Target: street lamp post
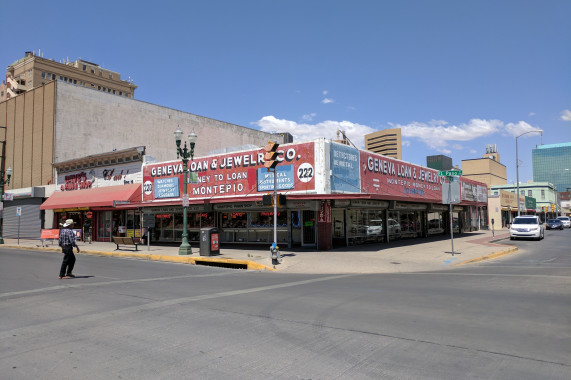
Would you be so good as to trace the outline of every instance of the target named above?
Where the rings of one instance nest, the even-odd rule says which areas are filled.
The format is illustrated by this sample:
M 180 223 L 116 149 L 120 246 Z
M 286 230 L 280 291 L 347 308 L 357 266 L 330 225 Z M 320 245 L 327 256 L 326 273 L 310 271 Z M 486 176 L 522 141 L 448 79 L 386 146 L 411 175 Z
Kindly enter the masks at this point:
M 543 130 L 538 129 L 540 130 L 533 130 L 526 132 L 523 133 L 517 136 L 516 137 L 516 171 L 517 191 L 517 206 L 518 208 L 517 213 L 519 217 L 520 215 L 520 200 L 519 195 L 520 197 L 519 184 L 519 168 L 518 147 L 518 138 L 529 133 L 533 133 L 534 132 L 543 134 Z
M 3 202 L 4 186 L 9 184 L 11 176 L 13 172 L 11 167 L 10 167 L 4 171 L 4 156 L 5 142 L 3 142 L 3 147 L 2 162 L 0 165 L 0 202 Z M 4 244 L 3 233 L 3 215 L 0 218 L 0 244 Z M 2 212 L 3 213 L 3 209 Z
M 187 214 L 188 204 L 187 188 L 188 180 L 188 161 L 193 159 L 195 143 L 198 136 L 192 131 L 188 136 L 190 149 L 187 148 L 187 141 L 183 142 L 185 147 L 181 148 L 181 142 L 183 133 L 178 127 L 174 134 L 177 147 L 177 158 L 182 158 L 183 170 L 183 227 L 182 242 L 179 248 L 179 255 L 191 255 L 192 253 L 191 247 L 188 240 L 188 232 L 187 228 L 188 224 L 188 218 Z

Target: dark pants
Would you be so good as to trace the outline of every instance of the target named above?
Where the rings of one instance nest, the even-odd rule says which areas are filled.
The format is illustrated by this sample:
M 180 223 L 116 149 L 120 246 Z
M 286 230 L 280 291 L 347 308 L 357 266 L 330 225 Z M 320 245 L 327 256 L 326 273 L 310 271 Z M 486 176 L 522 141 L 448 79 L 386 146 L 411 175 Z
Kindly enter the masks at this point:
M 62 265 L 60 271 L 60 277 L 63 277 L 68 274 L 72 274 L 72 273 L 76 259 L 74 254 L 73 251 L 73 246 L 69 245 L 70 246 L 63 246 L 62 249 L 64 256 L 62 263 Z

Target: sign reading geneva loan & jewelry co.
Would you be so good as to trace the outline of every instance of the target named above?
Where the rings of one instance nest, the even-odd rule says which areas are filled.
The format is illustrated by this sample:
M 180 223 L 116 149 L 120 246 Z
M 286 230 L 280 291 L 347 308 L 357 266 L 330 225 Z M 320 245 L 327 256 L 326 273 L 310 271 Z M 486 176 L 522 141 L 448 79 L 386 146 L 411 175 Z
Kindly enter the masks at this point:
M 247 196 L 259 195 L 273 190 L 273 173 L 269 173 L 264 166 L 264 149 L 258 149 L 221 155 L 197 158 L 189 162 L 189 168 L 190 172 L 187 191 L 190 199 L 222 197 Z M 315 189 L 315 183 L 314 142 L 282 145 L 278 149 L 281 161 L 277 168 L 277 187 L 279 191 L 288 190 L 292 192 L 301 191 L 310 191 Z M 143 166 L 143 201 L 178 198 L 183 194 L 183 172 L 182 161 L 173 161 L 164 163 L 147 165 Z

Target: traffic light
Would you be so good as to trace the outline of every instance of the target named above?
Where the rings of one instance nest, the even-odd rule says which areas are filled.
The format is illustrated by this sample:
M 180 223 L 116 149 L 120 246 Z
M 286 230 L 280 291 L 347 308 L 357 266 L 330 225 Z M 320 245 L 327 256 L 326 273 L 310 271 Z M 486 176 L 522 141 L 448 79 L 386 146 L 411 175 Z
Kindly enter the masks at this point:
M 286 205 L 287 200 L 286 199 L 286 195 L 284 194 L 278 194 L 278 205 L 281 206 L 285 207 Z
M 265 161 L 264 166 L 269 169 L 275 168 L 279 162 L 277 160 L 279 154 L 277 151 L 278 146 L 279 148 L 279 144 L 275 142 L 268 141 L 268 143 L 264 148 L 265 152 L 264 161 Z
M 263 195 L 262 198 L 262 205 L 265 206 L 272 206 L 273 204 L 273 199 L 272 195 L 268 195 Z
M 554 212 L 555 210 L 555 205 L 553 204 L 551 204 L 551 211 Z

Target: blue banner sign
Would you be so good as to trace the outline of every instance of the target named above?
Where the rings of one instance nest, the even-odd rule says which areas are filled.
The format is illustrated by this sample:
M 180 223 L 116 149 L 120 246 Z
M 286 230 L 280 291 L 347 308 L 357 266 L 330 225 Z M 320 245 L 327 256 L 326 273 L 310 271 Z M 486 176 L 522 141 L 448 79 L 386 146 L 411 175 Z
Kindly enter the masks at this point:
M 155 179 L 154 184 L 154 195 L 155 199 L 168 198 L 179 198 L 179 177 L 170 177 L 168 178 L 163 178 Z
M 359 158 L 359 151 L 356 149 L 346 145 L 334 143 L 332 143 L 330 151 L 331 179 L 331 190 L 334 192 L 342 192 L 359 193 L 361 192 L 360 181 Z
M 295 184 L 294 169 L 294 165 L 279 165 L 276 167 L 277 173 L 277 190 L 283 190 L 294 189 Z M 274 175 L 273 171 L 269 173 L 266 168 L 261 168 L 257 170 L 257 192 L 274 191 Z

